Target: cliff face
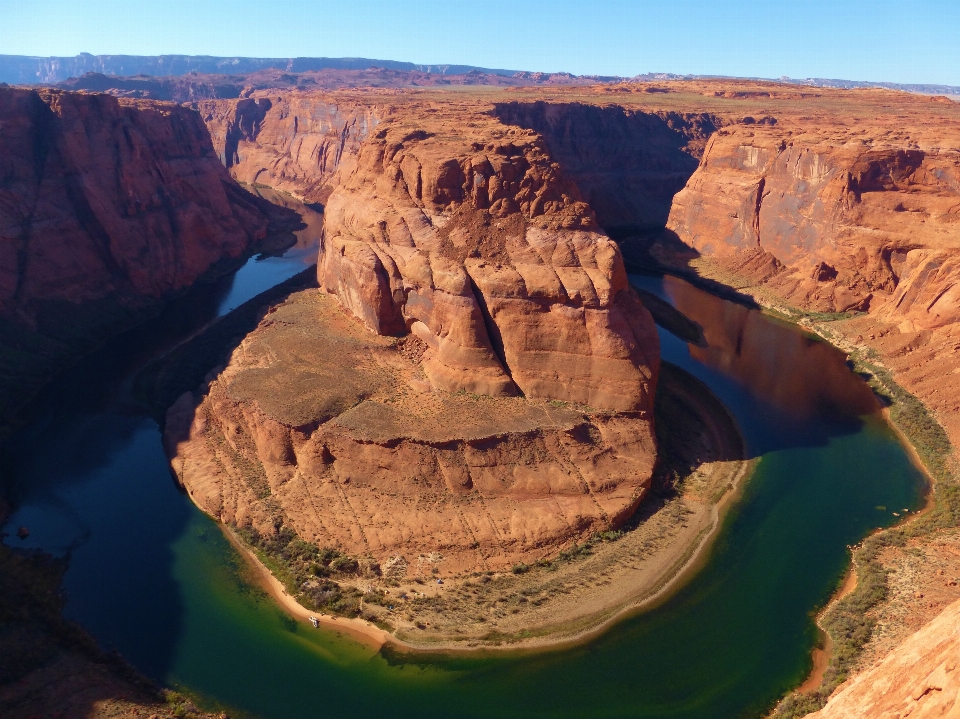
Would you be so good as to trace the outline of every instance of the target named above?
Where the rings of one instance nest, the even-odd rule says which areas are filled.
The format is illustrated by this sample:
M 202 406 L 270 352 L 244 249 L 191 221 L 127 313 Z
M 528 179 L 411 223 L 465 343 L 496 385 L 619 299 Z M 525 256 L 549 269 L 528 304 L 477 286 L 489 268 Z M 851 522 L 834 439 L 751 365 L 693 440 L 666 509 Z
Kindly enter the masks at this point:
M 956 285 L 960 244 L 960 151 L 948 137 L 874 138 L 843 128 L 809 129 L 741 126 L 719 131 L 709 144 L 699 169 L 673 203 L 668 226 L 686 243 L 706 255 L 733 262 L 790 302 L 819 311 L 872 310 L 880 317 L 925 328 L 938 327 L 960 319 Z
M 5 344 L 0 359 L 12 384 L 2 390 L 8 410 L 35 388 L 33 374 L 47 362 L 61 361 L 76 347 L 106 331 L 130 313 L 188 286 L 217 263 L 238 257 L 266 234 L 268 219 L 255 200 L 233 182 L 217 159 L 199 115 L 184 108 L 148 103 L 139 105 L 106 96 L 0 88 L 0 322 Z
M 696 169 L 708 138 L 726 121 L 716 114 L 667 111 L 643 112 L 615 105 L 599 106 L 578 103 L 540 102 L 497 103 L 494 114 L 504 122 L 533 130 L 542 136 L 551 154 L 562 166 L 565 173 L 575 181 L 603 227 L 613 230 L 642 231 L 661 228 L 665 225 L 674 195 L 682 188 Z
M 228 177 L 213 153 L 205 128 L 196 113 L 174 106 L 122 104 L 110 96 L 0 89 L 0 117 L 4 127 L 0 192 L 0 314 L 30 320 L 50 301 L 85 302 L 110 296 L 125 295 L 158 298 L 168 292 L 186 287 L 218 260 L 238 256 L 266 234 L 267 218 Z
M 258 92 L 242 99 L 198 102 L 196 106 L 208 128 L 217 154 L 235 179 L 248 184 L 261 184 L 291 193 L 309 203 L 325 203 L 332 189 L 331 180 L 342 164 L 355 162 L 360 144 L 377 125 L 382 110 L 373 105 L 356 103 L 314 94 Z
M 875 666 L 846 683 L 828 702 L 824 709 L 810 715 L 810 719 L 879 719 L 887 717 L 907 717 L 925 719 L 929 717 L 943 717 L 952 718 L 960 715 L 960 675 L 956 667 L 960 656 L 960 602 L 956 602 L 944 610 L 939 616 L 911 637 Z
M 831 323 L 829 331 L 842 346 L 867 345 L 878 353 L 880 361 L 894 372 L 898 382 L 932 408 L 954 443 L 960 442 L 960 354 L 960 122 L 955 113 L 918 98 L 902 105 L 904 114 L 894 129 L 886 116 L 813 121 L 787 119 L 774 127 L 742 125 L 721 129 L 710 142 L 698 170 L 675 199 L 667 228 L 723 272 L 718 278 L 757 293 L 762 299 L 824 313 L 860 311 L 859 317 Z M 915 114 L 923 105 L 944 115 L 935 120 Z M 668 265 L 679 260 L 663 247 L 655 251 Z
M 362 145 L 355 170 L 341 173 L 338 187 L 327 202 L 324 246 L 318 270 L 321 287 L 339 298 L 342 304 L 374 331 L 384 334 L 414 333 L 427 347 L 422 367 L 435 389 L 494 395 L 515 394 L 579 402 L 599 408 L 623 411 L 650 411 L 658 359 L 658 343 L 651 319 L 629 287 L 618 247 L 598 230 L 591 210 L 533 132 L 510 129 L 479 113 L 455 138 L 445 133 L 457 118 L 433 116 L 429 123 L 399 117 L 386 123 Z

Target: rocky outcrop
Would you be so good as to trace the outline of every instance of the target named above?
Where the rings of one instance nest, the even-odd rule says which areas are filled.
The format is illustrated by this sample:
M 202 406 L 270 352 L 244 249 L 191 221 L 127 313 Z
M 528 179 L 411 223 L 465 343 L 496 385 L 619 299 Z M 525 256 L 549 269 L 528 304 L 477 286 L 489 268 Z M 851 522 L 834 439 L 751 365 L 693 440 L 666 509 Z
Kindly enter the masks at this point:
M 221 521 L 273 534 L 282 526 L 293 528 L 303 539 L 381 564 L 401 555 L 412 574 L 434 567 L 443 575 L 502 568 L 555 554 L 559 547 L 629 519 L 649 487 L 655 455 L 649 415 L 592 410 L 559 402 L 431 391 L 421 360 L 424 347 L 413 335 L 399 340 L 369 332 L 327 294 L 307 289 L 274 308 L 233 353 L 229 363 L 196 394 L 187 393 L 168 411 L 164 442 L 175 472 L 198 507 Z
M 49 360 L 61 361 L 80 345 L 127 321 L 142 308 L 186 287 L 225 261 L 236 260 L 267 233 L 268 219 L 261 202 L 237 186 L 217 160 L 200 116 L 185 108 L 151 103 L 137 104 L 102 95 L 0 88 L 0 318 L 2 375 L 16 379 L 2 391 L 5 409 L 11 408 L 35 387 L 30 375 Z
M 249 139 L 238 142 L 232 172 L 240 178 L 253 174 L 325 202 L 323 246 L 318 264 L 319 295 L 301 294 L 271 313 L 200 393 L 184 395 L 167 415 L 166 445 L 173 467 L 198 506 L 221 520 L 271 533 L 289 525 L 304 539 L 382 561 L 403 554 L 409 566 L 418 554 L 443 556 L 441 574 L 505 566 L 549 555 L 591 532 L 617 526 L 631 516 L 649 487 L 656 455 L 651 415 L 660 355 L 652 318 L 628 284 L 619 248 L 598 227 L 593 213 L 536 132 L 502 124 L 483 107 L 410 102 L 391 108 L 304 95 L 292 99 L 255 97 L 236 102 L 221 138 L 243 126 Z M 300 124 L 302 115 L 320 119 L 313 125 Z
M 897 141 L 867 137 L 855 129 L 829 128 L 799 132 L 782 124 L 775 127 L 739 126 L 719 131 L 711 141 L 698 170 L 674 202 L 668 226 L 686 244 L 762 282 L 780 296 L 797 305 L 822 312 L 870 310 L 882 318 L 922 328 L 941 326 L 959 320 L 957 286 L 960 243 L 960 146 L 949 133 L 937 138 L 922 135 Z
M 618 247 L 598 229 L 591 208 L 581 200 L 578 189 L 553 160 L 537 133 L 505 127 L 487 116 L 478 114 L 454 137 L 447 130 L 457 119 L 436 113 L 428 123 L 401 114 L 385 123 L 362 145 L 355 169 L 341 172 L 326 209 L 325 240 L 317 273 L 322 286 L 372 330 L 382 334 L 414 333 L 426 346 L 422 367 L 433 388 L 499 396 L 515 395 L 571 401 L 609 410 L 650 412 L 658 361 L 658 343 L 652 320 L 629 286 Z
M 877 664 L 842 686 L 822 710 L 810 715 L 810 719 L 884 719 L 888 717 L 908 717 L 922 719 L 930 717 L 945 717 L 951 719 L 960 715 L 960 672 L 957 665 L 960 658 L 960 602 L 954 602 L 935 619 L 908 639 Z

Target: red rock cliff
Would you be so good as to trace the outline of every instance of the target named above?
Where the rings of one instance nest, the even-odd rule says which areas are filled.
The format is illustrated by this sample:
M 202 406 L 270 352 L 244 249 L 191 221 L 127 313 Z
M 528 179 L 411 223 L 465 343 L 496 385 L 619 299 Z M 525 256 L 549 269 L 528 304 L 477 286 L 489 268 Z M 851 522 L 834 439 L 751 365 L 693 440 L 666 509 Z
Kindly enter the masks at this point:
M 231 179 L 217 161 L 199 115 L 185 108 L 156 104 L 136 105 L 104 95 L 87 95 L 63 92 L 0 89 L 0 121 L 3 125 L 0 184 L 0 314 L 30 319 L 38 307 L 55 299 L 77 303 L 115 295 L 158 297 L 189 285 L 219 259 L 238 256 L 266 233 L 267 218 Z
M 121 101 L 106 95 L 0 88 L 0 297 L 0 327 L 4 338 L 0 361 L 4 375 L 15 379 L 0 388 L 3 408 L 9 410 L 24 399 L 43 375 L 40 366 L 51 368 L 79 346 L 114 327 L 119 317 L 187 287 L 222 259 L 237 258 L 267 233 L 267 217 L 256 200 L 237 186 L 217 159 L 199 114 L 173 105 Z
M 234 100 L 204 101 L 196 105 L 208 127 L 217 153 L 234 178 L 245 183 L 267 185 L 290 193 L 308 202 L 325 202 L 332 189 L 331 180 L 343 162 L 355 162 L 360 144 L 377 124 L 379 115 L 384 110 L 375 105 L 344 101 L 326 95 L 270 92 L 259 92 L 250 97 Z
M 737 261 L 764 254 L 767 261 L 752 266 L 762 268 L 763 278 L 778 294 L 802 306 L 821 311 L 874 310 L 881 316 L 930 328 L 959 320 L 956 283 L 960 242 L 960 149 L 950 138 L 923 133 L 898 137 L 841 127 L 809 128 L 781 124 L 776 127 L 738 126 L 720 131 L 710 142 L 699 168 L 675 200 L 668 225 L 684 242 L 707 255 Z
M 682 188 L 696 169 L 707 140 L 716 129 L 729 122 L 710 112 L 642 111 L 618 105 L 599 106 L 574 102 L 536 102 L 499 103 L 495 107 L 495 115 L 504 122 L 533 130 L 542 136 L 551 154 L 575 182 L 595 212 L 601 225 L 611 230 L 630 231 L 660 229 L 665 225 L 674 195 Z
M 531 131 L 505 127 L 485 114 L 457 109 L 427 113 L 407 112 L 386 120 L 362 145 L 356 167 L 339 171 L 337 186 L 327 202 L 325 240 L 319 267 L 320 284 L 371 329 L 385 335 L 410 331 L 427 345 L 422 367 L 434 388 L 494 395 L 516 394 L 579 402 L 600 408 L 624 411 L 650 411 L 658 362 L 658 342 L 651 318 L 628 286 L 620 251 L 598 228 L 592 211 L 546 149 L 541 137 Z

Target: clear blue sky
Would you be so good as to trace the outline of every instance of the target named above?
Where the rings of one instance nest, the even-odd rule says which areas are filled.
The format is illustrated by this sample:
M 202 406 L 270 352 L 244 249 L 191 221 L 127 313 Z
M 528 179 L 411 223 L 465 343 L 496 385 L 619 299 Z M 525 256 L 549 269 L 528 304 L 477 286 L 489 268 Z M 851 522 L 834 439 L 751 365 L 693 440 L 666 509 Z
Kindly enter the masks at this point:
M 195 54 L 282 57 L 298 56 L 363 57 L 591 74 L 632 75 L 651 71 L 773 77 L 821 77 L 960 85 L 960 0 L 556 0 L 548 1 L 500 0 L 287 0 L 0 0 L 0 54 L 73 55 L 82 51 L 97 54 Z

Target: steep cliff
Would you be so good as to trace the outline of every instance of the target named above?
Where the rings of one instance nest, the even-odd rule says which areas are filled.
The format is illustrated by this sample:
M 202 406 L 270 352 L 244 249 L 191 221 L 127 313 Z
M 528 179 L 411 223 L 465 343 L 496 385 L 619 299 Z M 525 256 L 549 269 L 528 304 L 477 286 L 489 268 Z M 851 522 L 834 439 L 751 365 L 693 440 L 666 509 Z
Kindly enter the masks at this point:
M 180 291 L 223 262 L 237 259 L 267 233 L 268 219 L 262 202 L 239 188 L 217 160 L 201 118 L 192 110 L 168 105 L 119 101 L 111 96 L 0 88 L 0 297 L 0 328 L 4 336 L 2 357 L 4 382 L 2 403 L 5 415 L 31 392 L 50 369 L 68 360 L 71 353 L 128 321 L 140 311 L 173 292 Z
M 321 288 L 338 296 L 342 304 L 373 330 L 385 335 L 412 332 L 427 346 L 422 365 L 430 382 L 437 389 L 495 395 L 516 394 L 579 402 L 600 408 L 623 411 L 650 410 L 659 348 L 651 319 L 629 287 L 619 250 L 597 227 L 592 211 L 534 132 L 508 128 L 478 112 L 466 123 L 462 109 L 454 116 L 437 111 L 428 122 L 405 115 L 393 117 L 362 145 L 356 169 L 341 172 L 338 187 L 327 203 L 324 247 L 318 269 Z M 458 118 L 463 124 L 456 135 L 447 134 Z
M 789 117 L 775 126 L 737 125 L 719 130 L 710 142 L 698 170 L 675 198 L 667 229 L 702 257 L 673 252 L 665 242 L 652 250 L 665 264 L 694 265 L 702 272 L 755 293 L 762 301 L 823 313 L 860 313 L 843 322 L 831 322 L 830 333 L 845 346 L 866 345 L 878 353 L 877 358 L 895 373 L 896 380 L 932 408 L 955 444 L 960 442 L 960 258 L 960 118 L 951 104 L 942 108 L 927 99 L 903 100 L 899 125 L 851 105 L 848 118 L 822 118 L 817 122 Z
M 719 114 L 705 112 L 694 113 L 661 110 L 646 112 L 618 105 L 599 106 L 577 102 L 497 102 L 494 112 L 503 122 L 533 130 L 542 136 L 551 154 L 575 182 L 595 212 L 601 225 L 611 231 L 646 231 L 664 228 L 674 195 L 682 189 L 697 167 L 707 141 L 717 128 L 728 123 Z
M 675 198 L 668 225 L 683 241 L 704 254 L 741 263 L 750 259 L 763 274 L 752 273 L 789 301 L 822 312 L 875 309 L 882 316 L 930 328 L 957 321 L 956 258 L 960 243 L 960 151 L 950 137 L 873 138 L 850 128 L 803 129 L 786 125 L 763 127 L 742 125 L 720 131 L 711 141 L 697 173 Z M 765 263 L 755 264 L 760 255 L 768 257 Z
M 208 128 L 217 154 L 235 179 L 248 184 L 261 184 L 291 193 L 309 203 L 325 203 L 332 189 L 332 179 L 342 163 L 355 163 L 360 144 L 376 126 L 384 109 L 376 106 L 319 94 L 283 93 L 277 92 L 255 92 L 242 99 L 198 102 L 196 106 Z
M 944 610 L 937 618 L 920 630 L 873 667 L 848 682 L 831 698 L 823 709 L 810 715 L 810 719 L 884 719 L 888 717 L 909 717 L 919 719 L 942 717 L 949 719 L 960 716 L 960 672 L 956 669 L 960 658 L 960 602 L 956 602 Z

